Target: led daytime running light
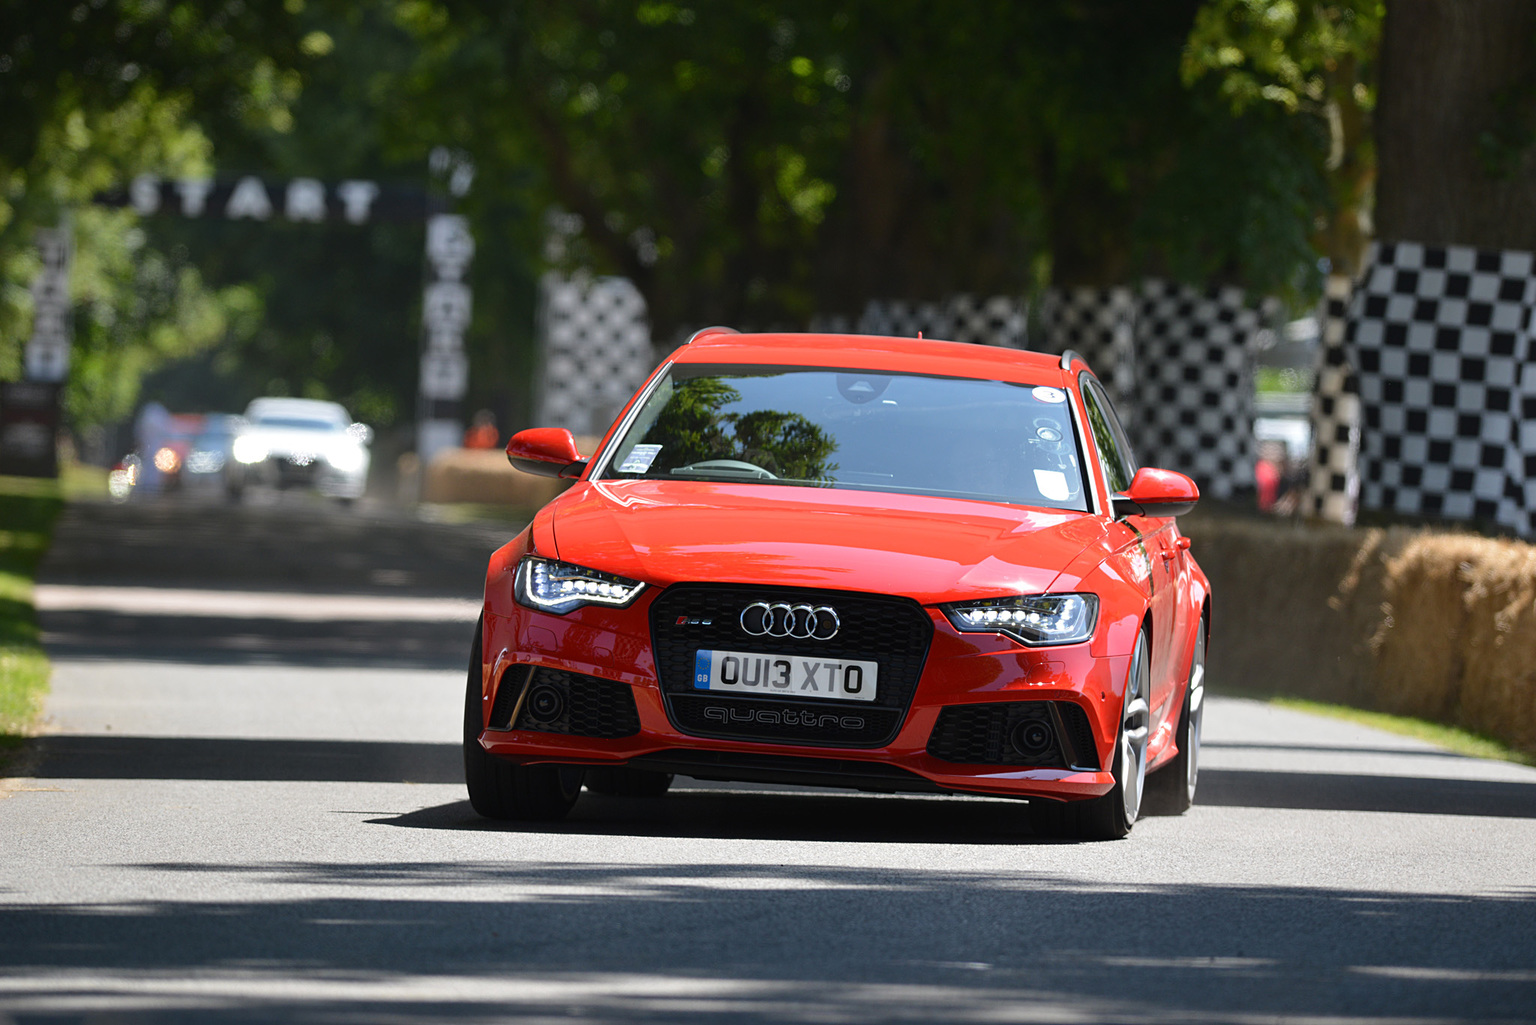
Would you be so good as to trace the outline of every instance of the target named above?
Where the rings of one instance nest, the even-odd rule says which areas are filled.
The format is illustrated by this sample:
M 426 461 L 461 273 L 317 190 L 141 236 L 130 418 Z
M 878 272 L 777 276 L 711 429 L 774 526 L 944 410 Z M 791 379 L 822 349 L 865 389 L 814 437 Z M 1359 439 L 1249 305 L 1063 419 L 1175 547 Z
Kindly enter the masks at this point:
M 623 607 L 631 603 L 644 587 L 644 583 L 570 564 L 529 556 L 519 564 L 514 594 L 519 602 L 540 610 L 562 614 L 588 604 Z
M 1001 598 L 942 606 L 945 614 L 955 628 L 963 632 L 983 632 L 1004 634 L 1032 646 L 1058 645 L 1084 642 L 1092 636 L 1096 623 L 1098 604 L 1097 596 L 1090 594 L 1062 594 Z

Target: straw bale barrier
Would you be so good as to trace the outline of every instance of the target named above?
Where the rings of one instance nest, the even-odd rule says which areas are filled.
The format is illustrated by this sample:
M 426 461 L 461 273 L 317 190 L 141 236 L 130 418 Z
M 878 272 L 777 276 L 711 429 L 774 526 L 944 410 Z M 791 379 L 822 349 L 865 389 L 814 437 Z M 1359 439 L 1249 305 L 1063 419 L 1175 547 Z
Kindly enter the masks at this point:
M 1289 694 L 1419 717 L 1464 727 L 1536 753 L 1536 547 L 1516 541 L 1409 528 L 1360 529 L 1193 517 L 1185 525 L 1196 556 L 1212 580 L 1214 596 L 1209 675 L 1216 687 Z
M 433 457 L 426 469 L 422 484 L 421 500 L 430 503 L 469 503 L 487 505 L 502 505 L 531 512 L 548 502 L 568 487 L 571 482 L 529 474 L 513 469 L 503 449 L 469 449 L 455 448 L 443 450 Z M 595 452 L 599 438 L 577 437 L 578 452 L 589 453 Z

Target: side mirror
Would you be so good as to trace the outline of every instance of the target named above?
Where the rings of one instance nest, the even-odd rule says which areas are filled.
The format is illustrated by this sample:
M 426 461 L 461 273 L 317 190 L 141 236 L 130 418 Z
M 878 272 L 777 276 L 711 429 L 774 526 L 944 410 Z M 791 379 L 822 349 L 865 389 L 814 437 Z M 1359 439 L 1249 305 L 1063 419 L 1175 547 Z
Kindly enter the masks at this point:
M 1113 510 L 1116 518 L 1137 514 L 1155 517 L 1175 517 L 1191 512 L 1200 497 L 1198 487 L 1188 476 L 1174 471 L 1145 467 L 1138 470 L 1127 491 L 1113 496 Z
M 518 470 L 535 475 L 559 478 L 577 478 L 586 469 L 587 461 L 579 454 L 574 437 L 569 430 L 561 428 L 533 428 L 518 432 L 509 441 L 506 451 L 510 464 Z

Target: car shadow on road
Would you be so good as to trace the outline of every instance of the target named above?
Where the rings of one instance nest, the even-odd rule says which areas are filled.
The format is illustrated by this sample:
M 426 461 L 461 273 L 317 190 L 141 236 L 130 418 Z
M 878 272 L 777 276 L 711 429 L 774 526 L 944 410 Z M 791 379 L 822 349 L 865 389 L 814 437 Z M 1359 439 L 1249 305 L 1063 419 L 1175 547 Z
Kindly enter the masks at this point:
M 41 614 L 42 639 L 50 657 L 56 660 L 152 661 L 204 665 L 281 665 L 320 668 L 463 669 L 475 627 L 472 622 L 327 619 L 322 621 L 124 613 L 93 610 L 54 611 Z
M 477 596 L 482 585 L 488 556 L 517 533 L 516 525 L 477 523 L 454 525 L 422 522 L 401 514 L 373 516 L 335 509 L 324 503 L 294 507 L 188 506 L 174 502 L 113 504 L 72 501 L 57 525 L 53 543 L 39 570 L 39 579 L 48 583 L 94 585 L 245 588 L 334 593 Z
M 687 835 L 782 836 L 809 817 L 825 822 L 814 830 L 815 839 L 847 839 L 860 832 L 907 842 L 932 830 L 953 840 L 955 830 L 975 838 L 969 842 L 1015 842 L 1014 803 L 995 799 L 956 799 L 923 795 L 862 795 L 842 792 L 692 783 L 680 778 L 677 792 L 656 800 L 610 798 L 588 793 L 566 823 L 503 828 L 472 816 L 462 801 L 375 821 L 401 827 L 436 829 L 522 828 L 625 834 L 642 828 Z M 461 749 L 455 744 L 374 741 L 54 735 L 39 738 L 38 779 L 145 779 L 463 784 Z M 1517 782 L 1212 768 L 1201 773 L 1198 803 L 1203 806 L 1536 818 L 1536 785 Z M 906 825 L 938 816 L 927 825 Z
M 573 835 L 772 840 L 866 843 L 1004 845 L 1058 841 L 1033 835 L 1029 830 L 1023 802 L 986 798 L 865 794 L 816 790 L 742 790 L 678 779 L 675 790 L 660 798 L 618 798 L 586 792 L 568 817 L 557 823 L 498 822 L 479 817 L 465 799 L 402 815 L 368 819 L 367 823 L 421 829 L 491 831 Z

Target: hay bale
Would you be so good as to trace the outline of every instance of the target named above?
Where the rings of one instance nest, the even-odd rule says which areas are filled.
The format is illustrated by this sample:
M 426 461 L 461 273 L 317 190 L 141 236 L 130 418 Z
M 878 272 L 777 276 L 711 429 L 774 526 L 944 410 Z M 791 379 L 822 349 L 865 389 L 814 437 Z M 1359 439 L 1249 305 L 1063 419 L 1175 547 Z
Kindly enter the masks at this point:
M 502 449 L 454 449 L 444 450 L 435 455 L 426 468 L 422 490 L 422 501 L 430 503 L 466 503 L 507 506 L 525 509 L 538 509 L 570 486 L 570 481 L 529 474 L 513 469 Z M 600 439 L 579 436 L 577 442 L 580 453 L 594 453 Z
M 1291 694 L 1324 701 L 1358 704 L 1371 701 L 1374 658 L 1368 644 L 1378 618 L 1380 572 L 1371 572 L 1381 533 L 1262 520 L 1192 518 L 1181 526 L 1192 537 L 1192 551 L 1212 583 L 1213 598 L 1208 677 L 1218 686 L 1246 692 Z
M 1214 686 L 1261 693 L 1281 693 L 1411 715 L 1475 730 L 1527 751 L 1536 751 L 1536 547 L 1516 541 L 1407 528 L 1361 530 L 1253 520 L 1192 517 L 1184 526 L 1213 587 L 1213 620 L 1208 676 Z
M 1376 705 L 1380 710 L 1445 722 L 1455 721 L 1464 664 L 1464 638 L 1469 613 L 1463 599 L 1469 583 L 1462 565 L 1477 558 L 1485 538 L 1422 534 L 1408 540 L 1400 550 L 1386 559 L 1383 566 L 1385 597 L 1382 620 L 1371 640 L 1377 658 Z
M 1453 621 L 1451 608 L 1423 606 L 1425 617 L 1411 621 L 1414 634 L 1435 639 L 1428 643 L 1401 632 L 1399 640 L 1405 654 L 1450 648 L 1455 654 L 1440 667 L 1451 674 L 1450 691 L 1442 700 L 1445 719 L 1527 750 L 1536 749 L 1536 548 L 1519 542 L 1476 537 L 1430 536 L 1421 540 L 1415 553 L 1421 564 L 1434 566 L 1433 574 L 1455 598 L 1460 618 Z M 1414 585 L 1405 579 L 1402 590 Z

